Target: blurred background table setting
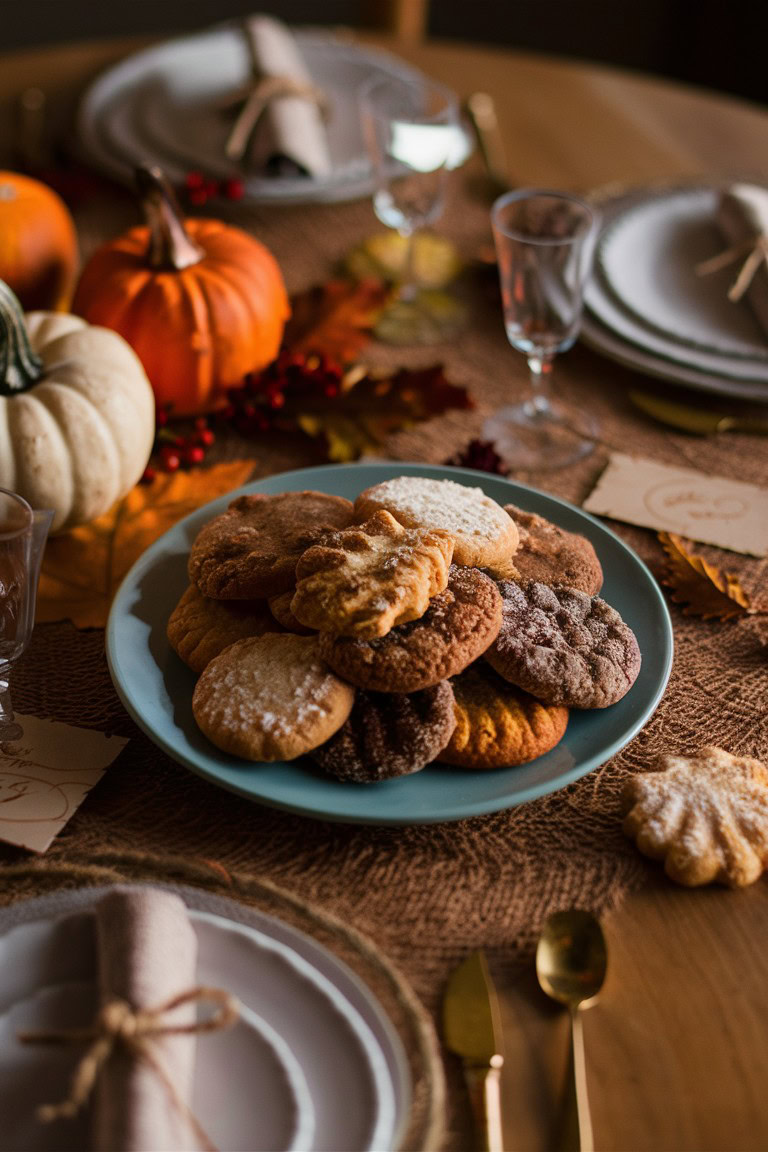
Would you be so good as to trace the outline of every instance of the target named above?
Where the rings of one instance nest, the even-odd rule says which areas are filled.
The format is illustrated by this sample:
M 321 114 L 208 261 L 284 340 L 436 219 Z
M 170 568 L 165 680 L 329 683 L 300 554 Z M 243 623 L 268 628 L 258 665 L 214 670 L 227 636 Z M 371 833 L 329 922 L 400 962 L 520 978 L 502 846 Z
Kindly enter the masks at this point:
M 0 493 L 0 591 L 0 1111 L 10 1119 L 0 1148 L 146 1147 L 331 1149 L 553 1149 L 566 1139 L 585 1148 L 760 1149 L 768 1142 L 765 1006 L 768 839 L 768 209 L 768 93 L 715 91 L 728 77 L 663 72 L 646 37 L 647 65 L 585 30 L 569 58 L 565 9 L 540 33 L 497 8 L 495 16 L 408 0 L 323 17 L 287 3 L 266 9 L 158 4 L 146 13 L 33 32 L 37 3 L 15 20 L 0 79 L 0 281 L 0 398 Z M 243 489 L 263 497 L 312 489 L 346 500 L 402 474 L 475 486 L 520 517 L 521 557 L 586 541 L 600 568 L 603 595 L 634 631 L 642 658 L 633 687 L 611 707 L 572 711 L 562 740 L 529 762 L 477 771 L 436 762 L 411 775 L 361 784 L 330 779 L 306 758 L 249 766 L 209 745 L 191 718 L 193 675 L 170 648 L 165 623 L 184 589 L 194 533 Z M 553 946 L 551 932 L 560 924 L 588 924 L 592 963 Z M 556 963 L 590 981 L 596 1004 L 582 1020 L 582 997 L 558 994 Z M 24 554 L 26 626 L 11 654 L 21 586 L 5 559 Z M 578 1131 L 568 1110 L 574 1057 L 582 1091 Z

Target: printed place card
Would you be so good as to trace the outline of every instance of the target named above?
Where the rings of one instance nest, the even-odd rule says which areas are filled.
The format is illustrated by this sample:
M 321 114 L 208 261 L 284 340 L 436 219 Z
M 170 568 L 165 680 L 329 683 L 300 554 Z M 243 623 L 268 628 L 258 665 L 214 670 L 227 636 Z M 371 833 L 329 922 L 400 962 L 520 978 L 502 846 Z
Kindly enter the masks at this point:
M 768 490 L 743 482 L 707 475 L 692 469 L 667 465 L 619 453 L 612 453 L 608 465 L 583 506 L 587 511 L 660 531 L 672 532 L 696 541 L 758 557 L 768 555 Z
M 106 735 L 100 732 L 16 713 L 15 718 L 24 733 L 19 740 L 0 742 L 0 839 L 36 852 L 44 852 L 128 741 L 124 738 Z

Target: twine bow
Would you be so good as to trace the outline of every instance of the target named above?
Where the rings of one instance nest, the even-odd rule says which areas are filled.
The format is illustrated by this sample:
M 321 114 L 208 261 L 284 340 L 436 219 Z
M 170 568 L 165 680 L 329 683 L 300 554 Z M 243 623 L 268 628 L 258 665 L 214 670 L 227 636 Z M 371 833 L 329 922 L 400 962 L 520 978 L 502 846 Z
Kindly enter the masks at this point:
M 768 268 L 768 234 L 763 233 L 750 238 L 740 245 L 733 246 L 716 256 L 696 265 L 695 271 L 698 276 L 705 276 L 720 270 L 744 256 L 746 257 L 736 279 L 728 291 L 728 299 L 734 302 L 740 301 L 748 289 L 758 269 L 764 261 Z
M 101 1008 L 92 1026 L 84 1029 L 44 1030 L 18 1033 L 20 1043 L 61 1045 L 90 1044 L 74 1071 L 69 1098 L 56 1105 L 41 1105 L 37 1111 L 38 1119 L 44 1123 L 75 1116 L 88 1100 L 105 1065 L 117 1049 L 121 1048 L 150 1066 L 162 1082 L 176 1111 L 189 1125 L 206 1152 L 215 1152 L 215 1147 L 178 1091 L 152 1040 L 164 1036 L 208 1033 L 228 1029 L 238 1020 L 239 1012 L 236 999 L 223 989 L 199 986 L 180 994 L 155 1007 L 135 1010 L 125 1000 L 113 999 Z M 211 1016 L 186 1024 L 163 1023 L 166 1013 L 189 1003 L 206 1001 L 218 1006 Z
M 291 96 L 306 99 L 315 104 L 323 117 L 327 117 L 329 109 L 327 98 L 322 90 L 312 85 L 301 82 L 287 76 L 267 76 L 256 81 L 250 89 L 245 101 L 226 142 L 225 151 L 228 158 L 234 161 L 240 161 L 244 155 L 249 139 L 262 115 L 273 100 Z

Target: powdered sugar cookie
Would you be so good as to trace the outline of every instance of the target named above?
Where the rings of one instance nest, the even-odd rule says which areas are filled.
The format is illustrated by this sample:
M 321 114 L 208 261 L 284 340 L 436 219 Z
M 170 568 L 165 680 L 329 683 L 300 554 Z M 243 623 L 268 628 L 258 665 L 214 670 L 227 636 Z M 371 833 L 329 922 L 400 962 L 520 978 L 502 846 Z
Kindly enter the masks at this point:
M 473 488 L 448 480 L 438 480 L 409 476 L 402 476 L 378 484 L 361 493 L 354 504 L 357 519 L 365 519 L 378 510 L 387 510 L 402 524 L 411 528 L 447 531 L 455 540 L 454 563 L 470 567 L 488 567 L 509 562 L 518 547 L 518 532 L 513 521 L 496 502 L 486 496 L 480 488 Z
M 323 658 L 340 676 L 359 687 L 379 693 L 410 693 L 419 691 L 459 673 L 483 653 L 494 640 L 501 626 L 502 612 L 501 596 L 492 580 L 477 569 L 462 568 L 451 565 L 447 588 L 431 600 L 424 614 L 417 619 L 394 628 L 383 637 L 366 640 L 327 633 L 320 634 L 320 651 Z
M 192 546 L 188 568 L 190 580 L 206 596 L 223 599 L 251 599 L 266 598 L 290 589 L 294 585 L 296 564 L 303 551 L 316 542 L 325 530 L 341 528 L 353 522 L 353 505 L 344 498 L 312 491 L 244 495 L 233 500 L 226 511 L 203 527 Z
M 193 695 L 193 714 L 199 727 L 212 743 L 225 752 L 253 761 L 291 760 L 310 751 L 330 738 L 347 719 L 354 701 L 354 689 L 334 675 L 319 658 L 316 636 L 305 637 L 284 633 L 245 639 L 231 645 L 209 663 L 199 679 Z
M 384 636 L 393 626 L 420 617 L 433 597 L 446 587 L 454 540 L 445 532 L 403 528 L 388 512 L 380 511 L 362 525 L 325 534 L 323 541 L 303 554 L 296 568 L 296 590 L 290 609 L 302 624 L 323 631 L 366 638 Z
M 313 759 L 328 773 L 343 781 L 366 783 L 403 776 L 419 771 L 436 758 L 448 742 L 456 724 L 453 692 L 448 682 L 444 681 L 425 690 L 409 694 L 358 692 L 349 718 L 331 739 L 312 753 Z
M 547 703 L 587 709 L 607 707 L 621 699 L 632 686 L 640 670 L 641 656 L 635 635 L 616 611 L 599 597 L 591 597 L 575 589 L 530 581 L 525 583 L 499 582 L 503 600 L 503 621 L 498 637 L 485 654 L 485 658 L 502 677 Z
M 191 669 L 199 675 L 211 660 L 231 644 L 244 638 L 282 630 L 263 601 L 224 601 L 205 598 L 193 584 L 184 593 L 170 616 L 167 627 L 167 636 L 172 648 Z
M 626 834 L 635 840 L 639 849 L 647 855 L 664 861 L 667 875 L 680 884 L 693 887 L 717 881 L 735 888 L 755 882 L 768 865 L 768 769 L 759 761 L 746 757 L 737 757 L 716 746 L 704 746 L 693 756 L 664 755 L 661 759 L 661 771 L 633 775 L 624 786 L 622 798 L 625 815 L 623 827 Z

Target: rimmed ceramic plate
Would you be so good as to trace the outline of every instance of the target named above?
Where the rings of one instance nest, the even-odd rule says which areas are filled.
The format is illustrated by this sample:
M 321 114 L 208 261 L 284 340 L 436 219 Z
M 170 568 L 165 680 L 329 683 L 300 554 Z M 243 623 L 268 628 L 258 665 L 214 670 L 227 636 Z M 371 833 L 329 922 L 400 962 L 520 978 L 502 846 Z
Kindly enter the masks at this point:
M 273 475 L 212 502 L 178 523 L 147 550 L 128 573 L 114 601 L 107 628 L 107 656 L 114 684 L 129 713 L 158 746 L 207 780 L 256 801 L 307 816 L 340 821 L 380 824 L 414 824 L 456 820 L 514 806 L 566 786 L 613 756 L 641 729 L 658 705 L 670 672 L 674 645 L 670 617 L 660 589 L 638 556 L 603 524 L 572 505 L 524 485 L 465 469 L 395 463 L 327 466 Z M 565 737 L 553 750 L 527 765 L 478 773 L 435 763 L 413 776 L 366 785 L 345 784 L 325 776 L 305 758 L 293 762 L 254 765 L 221 753 L 210 744 L 195 725 L 191 707 L 195 677 L 167 645 L 166 621 L 188 583 L 186 568 L 190 546 L 203 523 L 225 510 L 233 496 L 245 492 L 273 493 L 311 488 L 354 499 L 362 489 L 401 474 L 458 481 L 479 488 L 502 505 L 509 502 L 544 516 L 568 530 L 580 532 L 592 541 L 605 572 L 602 596 L 619 611 L 638 636 L 643 660 L 640 675 L 627 696 L 609 709 L 586 712 L 572 711 Z
M 205 1037 L 197 1043 L 193 1097 L 195 1114 L 217 1147 L 253 1152 L 257 1149 L 309 1152 L 340 1148 L 392 1149 L 396 1147 L 407 1120 L 408 1090 L 405 1060 L 391 1027 L 370 993 L 345 966 L 310 939 L 254 909 L 244 909 L 192 889 L 174 889 L 188 902 L 248 916 L 248 923 L 238 922 L 209 910 L 190 908 L 190 920 L 198 939 L 198 983 L 228 988 L 245 1007 L 235 1029 Z M 0 1103 L 4 1120 L 0 1149 L 28 1148 L 32 1152 L 59 1152 L 84 1146 L 87 1134 L 84 1118 L 43 1128 L 35 1120 L 31 1101 L 64 1098 L 72 1068 L 72 1052 L 55 1048 L 24 1048 L 15 1041 L 16 1032 L 27 1028 L 80 1026 L 92 1018 L 98 1001 L 92 907 L 108 889 L 90 888 L 26 901 L 0 911 Z

